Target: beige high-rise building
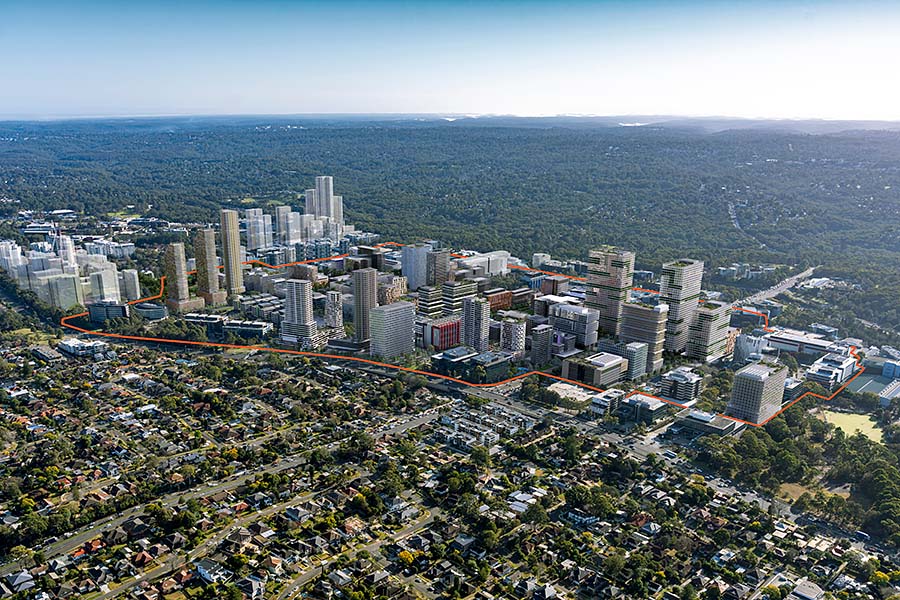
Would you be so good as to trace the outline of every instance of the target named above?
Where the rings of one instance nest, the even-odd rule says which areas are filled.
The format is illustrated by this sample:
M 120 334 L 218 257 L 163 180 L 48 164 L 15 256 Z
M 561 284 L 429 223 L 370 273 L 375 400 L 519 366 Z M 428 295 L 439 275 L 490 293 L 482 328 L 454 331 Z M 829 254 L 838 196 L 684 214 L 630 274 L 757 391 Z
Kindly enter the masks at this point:
M 732 309 L 730 304 L 714 301 L 706 301 L 696 306 L 693 322 L 690 327 L 687 345 L 687 356 L 707 362 L 712 362 L 728 354 L 727 346 L 730 320 Z
M 652 305 L 634 302 L 622 304 L 622 321 L 619 336 L 620 341 L 625 343 L 636 342 L 643 342 L 648 346 L 646 363 L 647 371 L 651 373 L 659 371 L 663 366 L 663 351 L 668 310 L 668 306 L 664 304 Z
M 680 259 L 663 264 L 660 282 L 660 302 L 669 305 L 668 321 L 666 326 L 665 351 L 682 353 L 688 346 L 689 329 L 693 322 L 700 296 L 704 262 L 690 259 Z
M 165 250 L 164 259 L 166 303 L 170 311 L 178 313 L 189 312 L 203 308 L 206 302 L 201 298 L 192 298 L 190 295 L 184 246 L 181 242 L 169 244 Z
M 601 331 L 613 336 L 620 334 L 623 306 L 627 302 L 633 280 L 635 253 L 608 246 L 589 251 L 588 262 L 587 292 L 584 305 L 600 312 L 599 326 Z
M 242 271 L 239 224 L 239 216 L 237 211 L 223 208 L 220 212 L 220 230 L 222 250 L 222 258 L 225 274 L 225 292 L 229 298 L 238 295 L 243 294 L 245 290 Z
M 197 231 L 194 236 L 194 250 L 196 265 L 197 291 L 199 296 L 205 300 L 207 306 L 215 306 L 224 304 L 228 298 L 225 291 L 220 289 L 218 270 L 218 263 L 216 254 L 215 233 L 213 229 L 203 229 Z
M 378 284 L 378 304 L 383 306 L 389 304 L 399 301 L 401 297 L 407 293 L 407 281 L 406 277 L 398 276 L 392 276 L 387 281 L 383 281 Z
M 369 317 L 371 309 L 377 306 L 377 281 L 378 271 L 372 267 L 354 270 L 352 275 L 354 318 L 354 341 L 363 342 L 370 339 L 370 324 Z
M 767 363 L 761 362 L 747 365 L 736 372 L 734 379 L 731 398 L 727 407 L 726 413 L 738 419 L 761 425 L 774 416 L 781 408 L 784 391 L 784 385 L 787 374 L 787 367 L 778 363 Z

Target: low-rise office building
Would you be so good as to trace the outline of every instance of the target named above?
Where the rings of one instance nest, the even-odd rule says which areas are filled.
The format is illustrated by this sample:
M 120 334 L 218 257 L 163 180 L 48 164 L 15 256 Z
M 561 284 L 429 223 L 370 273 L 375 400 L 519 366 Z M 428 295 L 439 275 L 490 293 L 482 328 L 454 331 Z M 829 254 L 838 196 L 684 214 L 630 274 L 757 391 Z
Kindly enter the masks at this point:
M 829 353 L 815 361 L 808 370 L 806 374 L 806 378 L 811 381 L 818 383 L 829 389 L 836 387 L 847 381 L 857 369 L 855 357 L 833 353 Z
M 486 352 L 480 353 L 470 348 L 463 346 L 458 346 L 432 356 L 431 365 L 434 372 L 476 383 L 492 383 L 507 378 L 509 373 L 509 356 L 493 352 Z
M 676 401 L 683 404 L 694 401 L 699 397 L 702 379 L 702 377 L 694 372 L 688 367 L 681 366 L 664 374 L 661 379 L 661 395 L 665 397 Z
M 641 393 L 636 393 L 622 399 L 619 411 L 621 417 L 628 420 L 650 424 L 662 418 L 668 414 L 670 405 L 656 397 Z
M 669 431 L 673 435 L 684 433 L 690 435 L 732 435 L 746 426 L 734 420 L 712 413 L 691 409 L 684 409 L 676 415 L 675 423 Z
M 98 302 L 88 306 L 89 319 L 93 323 L 103 323 L 109 319 L 124 318 L 128 318 L 130 314 L 130 306 L 126 304 L 114 302 Z
M 623 357 L 608 353 L 601 352 L 585 358 L 573 357 L 565 359 L 562 364 L 562 377 L 575 381 L 581 382 L 598 387 L 605 387 L 619 382 L 623 380 L 628 369 L 628 361 Z
M 589 411 L 597 418 L 601 419 L 618 413 L 622 399 L 626 396 L 627 392 L 617 389 L 611 389 L 603 392 L 592 397 Z

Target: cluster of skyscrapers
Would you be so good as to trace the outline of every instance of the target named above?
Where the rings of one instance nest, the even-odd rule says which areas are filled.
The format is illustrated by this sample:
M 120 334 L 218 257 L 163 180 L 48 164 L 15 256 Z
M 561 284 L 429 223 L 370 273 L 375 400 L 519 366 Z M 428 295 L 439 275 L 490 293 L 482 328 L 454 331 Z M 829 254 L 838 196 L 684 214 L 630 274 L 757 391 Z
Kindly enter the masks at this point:
M 219 234 L 209 226 L 194 231 L 191 240 L 196 276 L 192 287 L 188 250 L 182 242 L 168 244 L 163 253 L 164 299 L 169 312 L 183 315 L 232 302 L 238 310 L 255 310 L 258 317 L 278 326 L 281 343 L 312 350 L 329 343 L 345 343 L 346 349 L 389 359 L 409 354 L 417 347 L 437 353 L 434 360 L 453 371 L 464 364 L 505 374 L 506 363 L 528 359 L 533 367 L 547 366 L 555 356 L 563 362 L 563 371 L 604 384 L 623 378 L 633 379 L 662 370 L 664 352 L 711 363 L 729 352 L 730 305 L 702 297 L 703 261 L 682 258 L 662 265 L 657 294 L 635 287 L 635 253 L 608 245 L 592 250 L 583 264 L 584 284 L 536 268 L 564 267 L 543 254 L 534 254 L 534 270 L 515 264 L 521 286 L 513 289 L 492 287 L 492 277 L 509 275 L 511 257 L 506 251 L 454 254 L 433 240 L 392 248 L 374 242 L 344 223 L 342 196 L 334 194 L 332 177 L 320 176 L 306 193 L 303 213 L 281 205 L 270 214 L 260 208 L 220 210 Z M 137 270 L 119 271 L 106 257 L 129 253 L 128 243 L 88 240 L 80 250 L 67 235 L 55 235 L 24 250 L 11 241 L 0 242 L 0 267 L 48 302 L 62 308 L 101 303 L 107 310 L 141 297 Z M 739 390 L 733 400 L 733 413 L 749 420 L 770 415 L 775 402 L 765 395 L 761 404 L 749 406 Z M 331 257 L 340 251 L 341 256 L 326 263 L 340 275 L 334 281 L 303 261 Z M 255 261 L 267 264 L 297 263 L 286 272 L 261 274 L 245 266 Z M 741 374 L 750 390 L 762 367 Z M 345 335 L 344 310 L 352 313 L 352 336 Z
M 372 353 L 392 357 L 395 348 L 408 347 L 411 338 L 422 348 L 444 351 L 460 345 L 482 354 L 494 348 L 515 360 L 528 358 L 533 365 L 547 365 L 554 355 L 563 360 L 584 360 L 578 356 L 585 350 L 600 350 L 622 357 L 622 373 L 633 379 L 662 368 L 664 350 L 708 362 L 724 356 L 728 351 L 730 305 L 700 298 L 704 264 L 700 261 L 683 259 L 663 265 L 659 294 L 650 294 L 633 291 L 635 253 L 607 246 L 591 251 L 587 263 L 585 284 L 572 286 L 566 277 L 541 275 L 540 292 L 532 286 L 511 290 L 489 288 L 490 276 L 510 273 L 508 253 L 453 255 L 436 242 L 413 243 L 393 252 L 378 248 L 357 248 L 343 264 L 352 270 L 354 338 L 357 343 L 371 342 Z M 383 270 L 390 271 L 390 254 L 399 254 L 400 269 L 415 302 L 414 315 L 407 309 L 378 310 L 379 326 L 373 329 L 370 314 L 375 307 L 394 304 L 401 296 L 386 297 Z M 385 342 L 384 337 L 393 333 L 403 338 L 403 344 Z M 523 282 L 536 273 L 520 268 Z M 533 314 L 512 309 L 518 306 L 533 308 Z M 384 318 L 387 313 L 397 313 L 393 320 Z
M 587 288 L 584 306 L 598 312 L 599 335 L 617 339 L 623 343 L 641 343 L 647 346 L 646 366 L 649 372 L 659 371 L 663 363 L 663 352 L 684 353 L 691 358 L 711 362 L 725 355 L 729 328 L 731 306 L 725 303 L 700 299 L 704 265 L 702 261 L 682 259 L 663 264 L 661 273 L 659 294 L 633 294 L 635 256 L 633 252 L 611 247 L 603 247 L 591 251 L 588 259 Z
M 329 176 L 317 176 L 314 187 L 305 191 L 305 211 L 301 213 L 294 211 L 288 206 L 279 206 L 275 208 L 274 215 L 267 214 L 260 208 L 253 208 L 245 210 L 246 238 L 246 250 L 251 253 L 255 253 L 277 247 L 291 248 L 298 244 L 318 239 L 338 240 L 353 227 L 347 227 L 344 221 L 342 196 L 333 194 L 333 178 Z
M 84 244 L 89 247 L 76 248 L 72 238 L 53 229 L 44 241 L 31 243 L 26 250 L 13 240 L 0 240 L 0 268 L 12 278 L 19 286 L 34 292 L 39 299 L 49 305 L 65 310 L 94 303 L 107 302 L 117 303 L 123 300 L 137 300 L 142 296 L 138 270 L 128 269 L 120 271 L 115 263 L 110 261 L 108 257 L 125 258 L 134 254 L 134 245 L 98 240 Z

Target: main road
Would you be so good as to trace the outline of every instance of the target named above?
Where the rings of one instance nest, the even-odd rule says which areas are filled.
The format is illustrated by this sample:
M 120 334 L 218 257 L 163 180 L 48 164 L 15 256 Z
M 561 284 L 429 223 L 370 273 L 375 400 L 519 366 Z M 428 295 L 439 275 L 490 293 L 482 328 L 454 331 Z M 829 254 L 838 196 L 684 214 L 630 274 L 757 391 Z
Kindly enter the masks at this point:
M 811 276 L 817 267 L 811 267 L 802 272 L 789 277 L 769 288 L 756 293 L 737 302 L 734 304 L 753 304 L 775 297 L 793 287 L 801 281 Z

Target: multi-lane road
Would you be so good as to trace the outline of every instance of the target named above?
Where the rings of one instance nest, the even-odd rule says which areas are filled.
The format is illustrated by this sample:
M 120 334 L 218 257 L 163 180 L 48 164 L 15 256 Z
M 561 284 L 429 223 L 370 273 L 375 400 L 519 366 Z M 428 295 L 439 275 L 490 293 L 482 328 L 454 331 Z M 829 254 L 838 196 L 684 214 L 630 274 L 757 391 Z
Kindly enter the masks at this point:
M 769 299 L 773 298 L 797 285 L 798 283 L 811 276 L 817 267 L 811 267 L 802 272 L 791 276 L 781 281 L 768 289 L 757 292 L 735 303 L 736 304 L 754 304 Z

